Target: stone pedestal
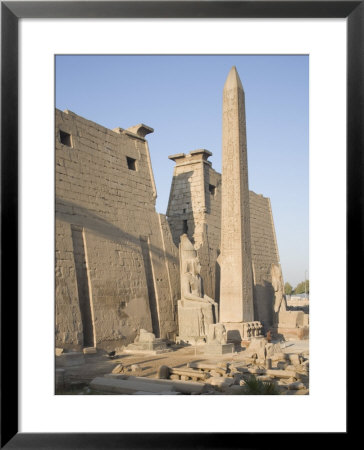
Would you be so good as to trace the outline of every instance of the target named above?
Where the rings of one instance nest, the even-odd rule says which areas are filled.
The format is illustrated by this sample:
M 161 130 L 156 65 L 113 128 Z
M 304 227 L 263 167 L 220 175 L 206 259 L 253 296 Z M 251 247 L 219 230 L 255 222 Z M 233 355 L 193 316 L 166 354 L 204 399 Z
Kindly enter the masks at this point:
M 83 353 L 86 354 L 97 354 L 97 348 L 95 347 L 86 347 L 84 348 L 83 349 Z
M 126 347 L 125 352 L 130 353 L 153 353 L 153 354 L 166 352 L 171 351 L 167 346 L 166 342 L 160 338 L 156 338 L 154 334 L 144 329 L 140 329 L 138 334 L 134 342 L 135 343 L 130 344 Z
M 245 340 L 250 340 L 250 339 L 262 336 L 262 332 L 263 326 L 259 321 L 254 321 L 250 322 L 239 322 L 235 323 L 231 322 L 225 322 L 224 325 L 226 330 L 227 336 L 227 341 L 241 344 L 240 343 Z
M 178 316 L 179 334 L 176 340 L 179 342 L 189 343 L 193 345 L 206 343 L 209 325 L 214 323 L 213 305 L 209 303 L 187 300 L 178 300 Z
M 230 354 L 234 352 L 234 344 L 228 344 L 210 343 L 212 344 L 207 344 L 203 346 L 203 353 L 206 354 L 217 355 Z
M 126 347 L 125 351 L 129 353 L 147 353 L 151 352 L 158 353 L 162 353 L 170 351 L 170 350 L 167 346 L 166 342 L 161 339 L 155 339 L 155 341 L 153 342 L 135 342 L 131 344 L 130 344 Z

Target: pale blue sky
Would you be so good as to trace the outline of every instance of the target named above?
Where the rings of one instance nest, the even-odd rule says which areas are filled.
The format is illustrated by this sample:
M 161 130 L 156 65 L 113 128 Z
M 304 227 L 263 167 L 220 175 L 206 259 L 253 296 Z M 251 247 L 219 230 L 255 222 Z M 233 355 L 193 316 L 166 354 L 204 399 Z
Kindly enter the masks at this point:
M 221 172 L 222 114 L 222 92 L 225 80 L 231 67 L 236 65 L 245 91 L 246 106 L 249 182 L 250 189 L 271 199 L 272 209 L 284 279 L 294 286 L 304 279 L 308 266 L 308 190 L 309 176 L 308 125 L 309 89 L 308 56 L 215 55 L 211 56 L 76 56 L 56 56 L 56 107 L 62 110 L 67 109 L 111 129 L 119 126 L 125 129 L 141 122 L 155 129 L 154 133 L 147 136 L 158 194 L 156 211 L 166 213 L 174 163 L 168 159 L 168 155 L 203 148 L 210 150 L 214 154 L 210 159 L 215 170 Z

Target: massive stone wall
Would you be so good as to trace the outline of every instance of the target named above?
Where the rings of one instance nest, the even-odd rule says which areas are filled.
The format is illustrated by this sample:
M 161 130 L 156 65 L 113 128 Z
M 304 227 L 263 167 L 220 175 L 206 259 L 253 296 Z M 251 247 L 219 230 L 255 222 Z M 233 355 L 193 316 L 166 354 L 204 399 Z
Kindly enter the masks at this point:
M 219 301 L 220 268 L 219 263 L 221 228 L 221 175 L 212 168 L 210 162 L 206 159 L 212 154 L 206 150 L 198 150 L 186 155 L 182 154 L 173 155 L 169 158 L 176 162 L 172 183 L 167 215 L 174 241 L 177 246 L 183 228 L 183 222 L 187 220 L 188 227 L 187 234 L 197 250 L 202 266 L 201 274 L 204 280 L 205 290 L 208 295 Z M 254 316 L 267 327 L 273 324 L 273 314 L 274 294 L 271 283 L 271 267 L 273 263 L 279 264 L 279 257 L 274 228 L 273 218 L 269 199 L 250 191 L 249 196 L 250 208 L 251 248 L 254 283 L 253 289 L 254 301 Z
M 148 146 L 144 136 L 152 130 L 144 126 L 138 126 L 125 130 L 119 128 L 112 131 L 68 111 L 62 112 L 56 109 L 56 154 L 55 161 L 56 183 L 56 346 L 76 348 L 91 345 L 113 349 L 118 344 L 127 344 L 134 339 L 139 328 L 144 328 L 163 338 L 176 331 L 176 302 L 179 296 L 178 251 L 173 242 L 164 216 L 156 213 L 155 208 L 156 193 L 151 166 Z
M 279 256 L 272 213 L 271 208 L 270 199 L 262 196 L 250 191 L 250 213 L 251 237 L 252 259 L 254 284 L 253 288 L 254 292 L 254 314 L 265 326 L 266 324 L 273 325 L 273 320 L 274 291 L 272 287 L 271 268 L 272 264 L 279 264 Z
M 221 175 L 212 168 L 207 158 L 212 154 L 206 150 L 196 150 L 186 154 L 174 155 L 170 158 L 176 162 L 167 214 L 167 218 L 155 211 L 156 193 L 147 142 L 144 136 L 152 130 L 143 125 L 124 130 L 120 128 L 110 130 L 67 111 L 56 110 L 56 152 L 55 161 L 56 183 L 56 281 L 56 345 L 66 348 L 80 348 L 84 346 L 111 348 L 131 342 L 141 327 L 167 338 L 177 331 L 177 301 L 180 297 L 178 247 L 180 235 L 186 231 L 197 250 L 202 266 L 205 294 L 219 301 L 220 269 L 219 262 L 221 231 Z M 274 295 L 271 284 L 270 265 L 279 261 L 269 198 L 250 192 L 251 241 L 254 282 L 254 299 L 255 317 L 268 327 L 272 323 Z
M 183 153 L 170 156 L 172 160 L 176 162 L 167 212 L 167 217 L 171 230 L 174 242 L 178 247 L 181 234 L 185 232 L 194 245 L 201 263 L 201 275 L 204 282 L 204 291 L 209 297 L 216 298 L 218 284 L 216 263 L 220 241 L 221 175 L 215 172 L 207 158 L 212 154 L 208 150 L 201 149 L 192 151 L 187 155 Z

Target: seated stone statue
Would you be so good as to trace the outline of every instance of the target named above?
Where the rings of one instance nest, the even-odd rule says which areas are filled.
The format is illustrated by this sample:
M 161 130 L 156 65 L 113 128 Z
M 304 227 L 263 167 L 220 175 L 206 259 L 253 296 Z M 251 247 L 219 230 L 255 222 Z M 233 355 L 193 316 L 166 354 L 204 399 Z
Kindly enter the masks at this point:
M 275 299 L 274 302 L 274 313 L 285 312 L 287 309 L 286 298 L 284 292 L 284 288 L 282 272 L 280 267 L 276 264 L 272 264 L 271 271 L 272 286 L 274 290 Z
M 198 258 L 196 258 L 185 261 L 185 267 L 184 272 L 182 276 L 181 284 L 182 298 L 186 300 L 190 300 L 207 303 L 216 304 L 214 300 L 203 293 L 202 279 L 200 275 L 201 265 Z
M 280 266 L 276 264 L 272 264 L 271 271 L 272 286 L 274 290 L 275 297 L 274 302 L 275 324 L 281 328 L 298 328 L 303 326 L 304 314 L 302 311 L 289 311 L 287 307 L 287 303 L 286 298 L 284 291 L 284 286 L 282 272 Z
M 199 338 L 205 339 L 207 337 L 209 325 L 215 323 L 218 319 L 217 317 L 218 307 L 217 303 L 203 292 L 203 283 L 200 274 L 201 266 L 195 250 L 192 244 L 189 240 L 186 234 L 181 236 L 180 251 L 181 277 L 181 298 L 178 303 L 179 338 L 184 341 L 195 343 L 199 341 Z

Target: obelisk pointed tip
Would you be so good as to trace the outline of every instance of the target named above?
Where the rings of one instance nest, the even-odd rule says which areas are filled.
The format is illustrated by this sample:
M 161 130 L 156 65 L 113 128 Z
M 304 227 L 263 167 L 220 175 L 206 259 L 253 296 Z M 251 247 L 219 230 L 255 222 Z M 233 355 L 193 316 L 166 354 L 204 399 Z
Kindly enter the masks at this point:
M 243 88 L 239 75 L 237 71 L 236 66 L 233 66 L 230 71 L 228 75 L 224 86 L 224 90 L 227 90 L 235 88 L 241 88 L 243 91 Z

